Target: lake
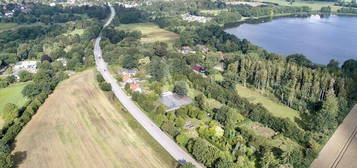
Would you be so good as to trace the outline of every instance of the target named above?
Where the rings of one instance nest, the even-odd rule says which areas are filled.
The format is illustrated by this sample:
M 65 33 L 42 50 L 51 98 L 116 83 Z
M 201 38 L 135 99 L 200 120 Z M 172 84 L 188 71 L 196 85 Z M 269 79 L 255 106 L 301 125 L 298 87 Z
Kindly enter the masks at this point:
M 357 59 L 357 17 L 349 16 L 339 16 L 333 15 L 326 17 L 321 17 L 318 15 L 313 15 L 308 17 L 291 17 L 279 18 L 268 21 L 259 21 L 259 24 L 247 22 L 235 27 L 226 29 L 225 31 L 235 35 L 241 39 L 245 38 L 254 44 L 273 52 L 285 55 L 294 54 L 303 54 L 312 61 L 319 64 L 327 64 L 332 59 L 338 60 L 341 64 L 348 59 Z

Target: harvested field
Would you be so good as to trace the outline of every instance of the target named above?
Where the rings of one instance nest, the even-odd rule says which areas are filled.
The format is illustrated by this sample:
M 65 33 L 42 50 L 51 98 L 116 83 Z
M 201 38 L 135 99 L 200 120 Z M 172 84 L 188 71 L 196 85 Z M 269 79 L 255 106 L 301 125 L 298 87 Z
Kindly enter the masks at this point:
M 357 117 L 357 105 L 356 105 L 346 117 L 341 125 L 337 129 L 321 151 L 317 159 L 315 159 L 310 168 L 355 168 L 357 164 L 357 121 L 356 123 Z
M 140 125 L 119 105 L 110 100 L 106 94 L 100 90 L 94 78 L 94 70 L 88 70 L 75 75 L 69 79 L 61 83 L 40 108 L 33 118 L 24 128 L 16 138 L 15 148 L 13 152 L 15 156 L 15 162 L 19 167 L 54 168 L 64 167 L 68 168 L 75 167 L 81 168 L 122 167 L 128 168 L 133 167 L 146 167 L 161 168 L 174 167 L 176 163 L 167 152 L 148 135 Z

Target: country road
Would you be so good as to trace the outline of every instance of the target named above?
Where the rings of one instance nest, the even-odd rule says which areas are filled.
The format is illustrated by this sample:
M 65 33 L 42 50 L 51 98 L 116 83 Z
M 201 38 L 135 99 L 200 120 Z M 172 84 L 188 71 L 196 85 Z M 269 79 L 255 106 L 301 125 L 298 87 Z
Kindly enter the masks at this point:
M 112 91 L 121 103 L 127 110 L 148 133 L 175 159 L 180 162 L 190 162 L 198 168 L 204 167 L 196 161 L 187 153 L 179 146 L 167 135 L 149 119 L 143 111 L 128 97 L 120 87 L 117 82 L 115 78 L 111 75 L 107 68 L 107 64 L 102 58 L 102 52 L 100 44 L 102 34 L 101 32 L 97 38 L 96 38 L 94 46 L 94 55 L 95 57 L 97 70 L 101 73 L 106 82 L 110 83 L 112 87 Z M 109 25 L 112 21 L 115 15 L 115 11 L 109 3 L 111 14 L 104 26 L 103 29 Z

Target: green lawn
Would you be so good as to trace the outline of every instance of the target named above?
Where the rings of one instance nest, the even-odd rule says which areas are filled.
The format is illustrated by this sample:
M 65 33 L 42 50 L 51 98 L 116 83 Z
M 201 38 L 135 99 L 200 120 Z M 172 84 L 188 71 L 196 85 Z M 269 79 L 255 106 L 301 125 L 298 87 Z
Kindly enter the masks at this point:
M 1 89 L 0 90 L 0 116 L 3 112 L 3 110 L 4 106 L 8 103 L 12 103 L 15 104 L 19 107 L 23 106 L 26 102 L 28 99 L 23 96 L 21 92 L 23 89 L 28 83 L 18 83 L 20 84 L 15 84 L 5 88 Z
M 16 23 L 0 23 L 0 32 L 15 28 L 17 25 Z
M 295 117 L 299 117 L 299 112 L 284 105 L 266 96 L 265 96 L 257 91 L 256 90 L 241 86 L 242 85 L 237 85 L 237 91 L 239 95 L 243 97 L 248 99 L 249 102 L 254 103 L 260 103 L 275 116 L 285 118 L 290 118 L 293 122 Z
M 138 23 L 136 24 L 121 24 L 120 26 L 116 27 L 117 30 L 132 31 L 141 31 L 141 32 L 143 36 L 141 40 L 141 41 L 145 43 L 149 43 L 159 41 L 168 41 L 168 42 L 177 40 L 180 37 L 175 33 L 171 32 L 160 28 L 156 25 L 152 23 Z
M 74 34 L 82 35 L 84 33 L 84 29 L 75 29 L 75 30 L 67 32 L 65 35 L 76 35 Z
M 293 3 L 292 6 L 308 6 L 314 10 L 320 10 L 321 7 L 324 7 L 331 6 L 334 11 L 335 11 L 340 7 L 334 6 L 334 2 L 330 2 L 314 1 L 309 1 L 295 0 L 297 1 Z M 285 0 L 256 0 L 262 2 L 267 2 L 278 3 L 279 5 L 286 6 L 290 6 L 290 3 Z

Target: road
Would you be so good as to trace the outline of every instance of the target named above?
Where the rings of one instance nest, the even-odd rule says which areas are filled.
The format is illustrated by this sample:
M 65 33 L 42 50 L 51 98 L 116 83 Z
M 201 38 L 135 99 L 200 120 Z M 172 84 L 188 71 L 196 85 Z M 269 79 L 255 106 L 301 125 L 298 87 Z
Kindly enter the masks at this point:
M 349 113 L 344 120 L 342 124 L 341 124 L 320 152 L 318 157 L 312 162 L 311 168 L 356 168 L 357 162 L 357 121 L 356 123 L 357 117 L 357 105 L 356 104 L 352 110 Z
M 117 82 L 113 77 L 108 70 L 106 62 L 102 58 L 102 52 L 100 44 L 102 33 L 96 38 L 94 46 L 94 55 L 95 57 L 97 70 L 101 73 L 106 82 L 110 83 L 112 87 L 112 91 L 121 103 L 127 110 L 155 140 L 169 153 L 171 154 L 173 158 L 180 162 L 190 162 L 198 168 L 204 167 L 200 164 L 187 153 L 178 145 L 167 135 L 149 119 L 143 111 L 128 97 L 120 87 Z M 104 26 L 103 29 L 108 26 L 111 22 L 115 15 L 115 11 L 111 5 L 109 4 L 111 12 L 110 16 Z

